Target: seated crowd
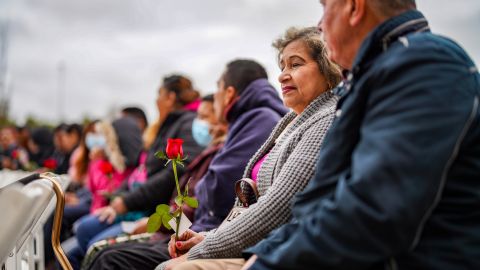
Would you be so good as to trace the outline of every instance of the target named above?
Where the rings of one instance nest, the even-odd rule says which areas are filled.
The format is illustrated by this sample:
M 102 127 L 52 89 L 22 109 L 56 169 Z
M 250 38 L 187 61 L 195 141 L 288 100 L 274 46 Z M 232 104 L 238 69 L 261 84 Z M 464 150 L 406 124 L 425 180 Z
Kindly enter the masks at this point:
M 273 43 L 278 55 L 280 92 L 271 85 L 264 67 L 255 60 L 237 59 L 228 62 L 218 80 L 216 93 L 201 97 L 189 78 L 177 74 L 164 77 L 158 90 L 157 119 L 149 124 L 141 108 L 127 107 L 115 121 L 97 120 L 83 126 L 62 124 L 52 131 L 47 128 L 26 129 L 2 128 L 0 135 L 1 165 L 3 169 L 51 171 L 69 175 L 73 181 L 66 194 L 66 204 L 61 237 L 68 257 L 74 269 L 466 269 L 480 269 L 480 76 L 476 67 L 464 51 L 453 41 L 430 33 L 427 19 L 416 9 L 415 0 L 322 0 L 324 15 L 318 27 L 290 28 Z M 185 206 L 181 209 L 193 225 L 176 238 L 173 231 L 163 227 L 154 233 L 147 233 L 148 218 L 161 203 L 175 210 L 178 193 L 174 179 L 174 169 L 158 159 L 156 153 L 165 149 L 170 138 L 182 139 L 183 151 L 188 157 L 178 169 L 180 187 L 198 200 L 198 208 Z M 52 223 L 51 219 L 45 226 L 45 258 L 49 269 L 57 268 L 50 242 Z M 240 215 L 229 215 L 239 208 L 243 208 Z

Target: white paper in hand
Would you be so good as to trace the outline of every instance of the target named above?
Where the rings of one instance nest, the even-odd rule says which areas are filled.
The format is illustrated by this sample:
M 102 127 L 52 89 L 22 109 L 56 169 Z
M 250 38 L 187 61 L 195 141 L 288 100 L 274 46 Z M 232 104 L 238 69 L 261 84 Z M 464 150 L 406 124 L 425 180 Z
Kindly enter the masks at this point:
M 137 223 L 135 222 L 128 222 L 124 221 L 122 222 L 121 223 L 121 227 L 123 232 L 128 234 L 132 234 L 135 230 L 137 226 Z
M 192 223 L 182 212 L 178 235 L 180 236 L 181 235 L 191 227 Z M 172 227 L 172 229 L 176 232 L 177 225 L 176 220 L 177 219 L 173 218 L 167 223 Z

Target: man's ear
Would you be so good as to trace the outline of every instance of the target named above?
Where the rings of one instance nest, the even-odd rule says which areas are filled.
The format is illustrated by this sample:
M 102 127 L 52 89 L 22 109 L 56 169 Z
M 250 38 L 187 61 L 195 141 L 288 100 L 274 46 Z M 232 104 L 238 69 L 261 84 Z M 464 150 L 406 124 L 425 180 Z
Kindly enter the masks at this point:
M 224 105 L 226 106 L 231 104 L 236 97 L 237 96 L 237 92 L 235 88 L 232 86 L 230 86 L 225 89 L 225 97 L 224 101 L 225 103 Z
M 356 26 L 363 20 L 365 16 L 366 6 L 366 0 L 346 0 L 349 2 L 350 6 L 350 17 L 349 22 L 351 26 Z

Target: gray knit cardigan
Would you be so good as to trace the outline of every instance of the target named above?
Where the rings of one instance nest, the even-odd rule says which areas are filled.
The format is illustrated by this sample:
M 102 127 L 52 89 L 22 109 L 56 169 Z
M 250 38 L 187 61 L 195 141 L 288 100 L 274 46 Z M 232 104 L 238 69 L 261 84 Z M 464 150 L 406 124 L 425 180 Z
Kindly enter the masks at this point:
M 333 120 L 337 101 L 337 97 L 329 91 L 323 94 L 310 103 L 308 107 L 298 116 L 293 112 L 288 113 L 277 125 L 268 139 L 251 159 L 245 170 L 244 177 L 249 177 L 256 162 L 268 153 L 258 173 L 258 183 L 259 199 L 237 218 L 218 229 L 207 233 L 205 239 L 191 249 L 188 253 L 188 259 L 234 258 L 241 257 L 242 250 L 254 245 L 264 238 L 270 232 L 290 220 L 291 216 L 291 205 L 293 197 L 296 193 L 303 190 L 314 174 L 316 161 L 324 138 Z

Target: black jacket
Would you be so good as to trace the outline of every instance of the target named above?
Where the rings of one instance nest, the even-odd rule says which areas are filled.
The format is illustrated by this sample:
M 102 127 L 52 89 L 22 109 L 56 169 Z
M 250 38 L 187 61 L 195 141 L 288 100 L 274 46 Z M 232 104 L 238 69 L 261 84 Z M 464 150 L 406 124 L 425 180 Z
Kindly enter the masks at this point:
M 148 178 L 146 183 L 133 191 L 122 195 L 125 205 L 129 211 L 144 210 L 152 210 L 159 204 L 168 204 L 175 186 L 173 171 L 171 166 L 165 166 L 165 161 L 155 157 L 154 153 L 158 151 L 165 151 L 167 140 L 169 138 L 180 138 L 184 140 L 183 146 L 184 154 L 189 157 L 185 162 L 186 167 L 204 149 L 193 140 L 191 129 L 193 120 L 197 114 L 187 111 L 176 111 L 169 114 L 169 115 L 159 130 L 155 141 L 148 153 L 146 163 Z M 185 168 L 177 166 L 179 177 L 184 173 Z

